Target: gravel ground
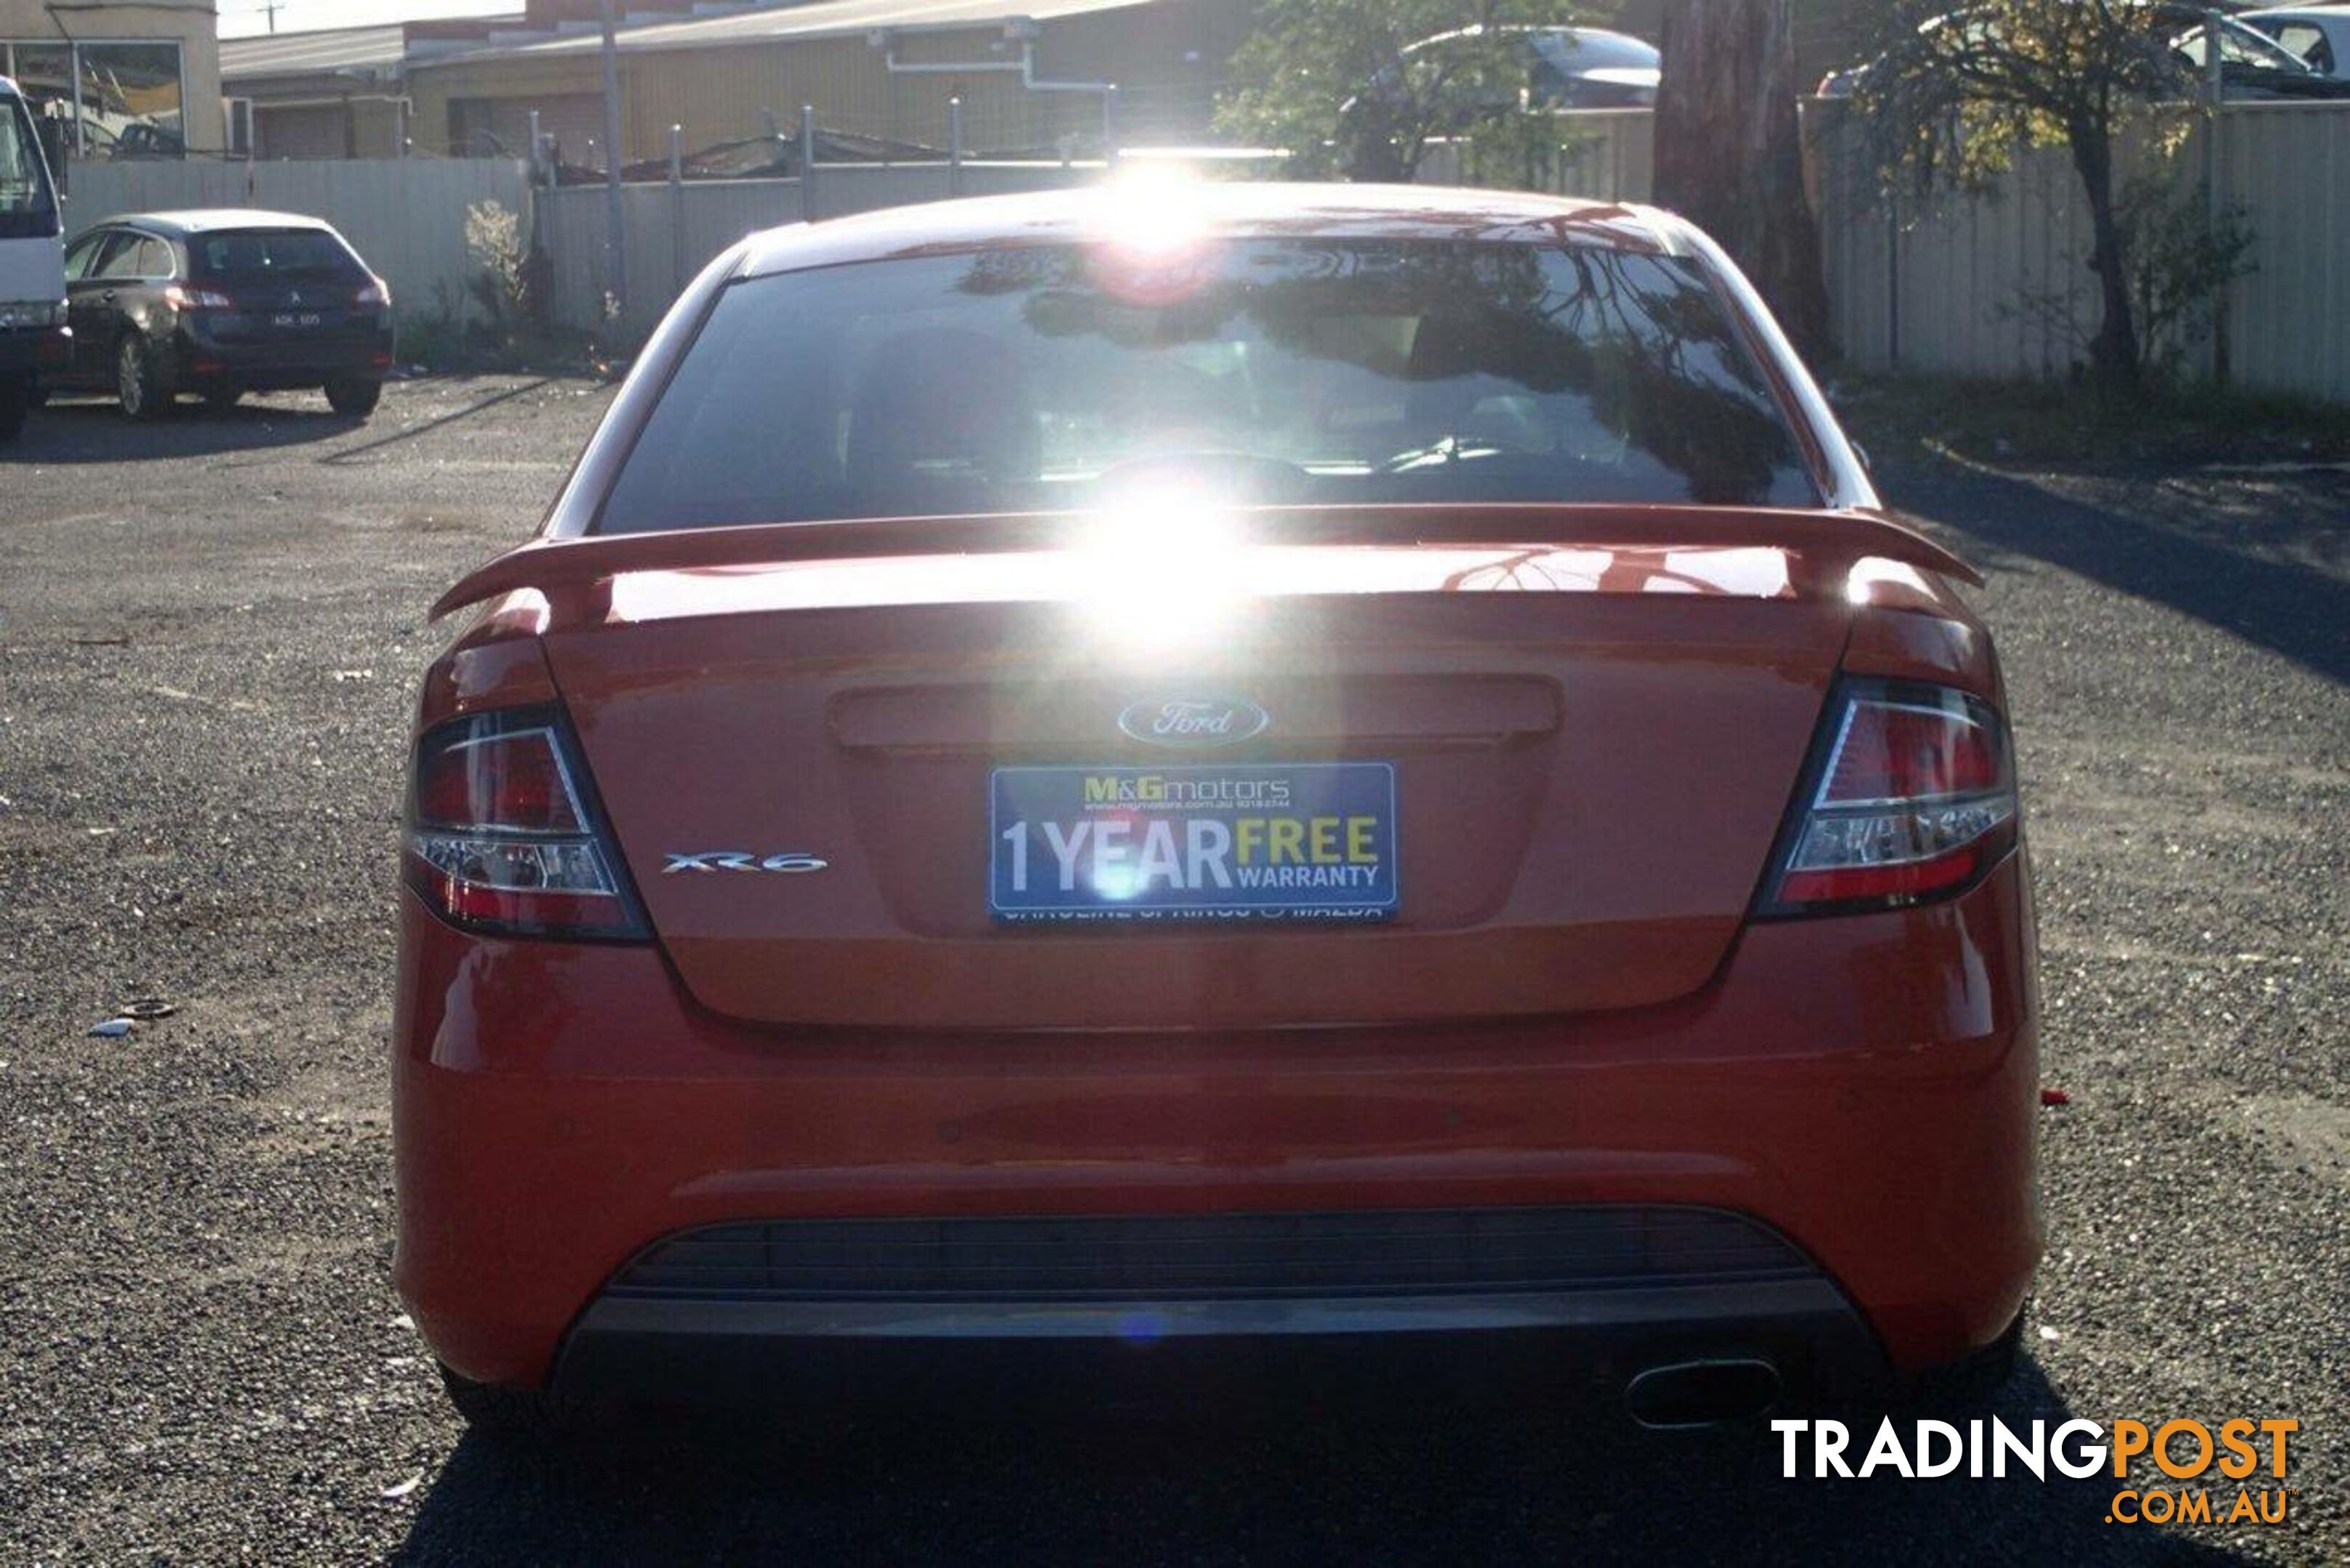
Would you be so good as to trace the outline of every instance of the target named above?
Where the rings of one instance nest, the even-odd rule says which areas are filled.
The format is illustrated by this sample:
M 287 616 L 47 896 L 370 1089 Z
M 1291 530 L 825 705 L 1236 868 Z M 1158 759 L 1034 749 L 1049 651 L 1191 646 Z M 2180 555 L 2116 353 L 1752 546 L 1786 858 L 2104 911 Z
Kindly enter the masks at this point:
M 1938 458 L 1898 431 L 1870 431 L 1892 493 L 1991 569 L 1986 600 L 2011 675 L 2039 873 L 2046 961 L 2045 1075 L 2072 1103 L 2044 1114 L 2051 1238 L 2027 1367 L 2003 1397 L 2008 1417 L 2297 1417 L 2291 1522 L 2263 1531 L 2107 1525 L 2101 1482 L 1789 1483 L 1768 1438 L 1629 1439 L 1593 1414 L 1464 1399 L 1442 1379 L 1364 1400 L 1269 1379 L 1211 1399 L 1139 1397 L 1076 1414 L 850 1413 L 795 1429 L 678 1431 L 556 1452 L 509 1451 L 462 1435 L 388 1286 L 391 1223 L 383 1055 L 389 1020 L 390 858 L 412 682 L 440 640 L 421 610 L 459 569 L 525 535 L 603 403 L 580 383 L 479 379 L 400 385 L 364 428 L 297 397 L 134 431 L 96 406 L 52 410 L 0 462 L 0 1560 L 955 1556 L 1213 1560 L 1631 1555 L 2147 1561 L 2234 1553 L 2312 1562 L 2350 1558 L 2350 480 L 2340 474 L 2020 474 Z M 84 1033 L 127 998 L 162 993 L 180 1010 L 117 1041 Z

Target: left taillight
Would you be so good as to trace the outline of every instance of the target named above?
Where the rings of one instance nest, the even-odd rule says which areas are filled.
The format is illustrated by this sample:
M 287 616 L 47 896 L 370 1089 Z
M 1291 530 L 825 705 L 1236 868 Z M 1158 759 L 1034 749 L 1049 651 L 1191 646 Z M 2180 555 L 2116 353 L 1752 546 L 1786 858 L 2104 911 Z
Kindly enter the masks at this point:
M 409 797 L 402 869 L 406 884 L 443 918 L 466 929 L 507 936 L 614 940 L 642 940 L 649 933 L 603 826 L 591 787 L 558 711 L 530 708 L 476 714 L 438 726 L 419 741 Z
M 1952 895 L 1975 883 L 2016 840 L 2019 806 L 2006 729 L 1996 711 L 1972 694 L 1939 686 L 1851 679 L 1839 685 L 1829 710 L 1829 723 L 1806 774 L 1801 804 L 1783 836 L 1758 913 L 1769 917 L 1855 912 L 1898 908 Z

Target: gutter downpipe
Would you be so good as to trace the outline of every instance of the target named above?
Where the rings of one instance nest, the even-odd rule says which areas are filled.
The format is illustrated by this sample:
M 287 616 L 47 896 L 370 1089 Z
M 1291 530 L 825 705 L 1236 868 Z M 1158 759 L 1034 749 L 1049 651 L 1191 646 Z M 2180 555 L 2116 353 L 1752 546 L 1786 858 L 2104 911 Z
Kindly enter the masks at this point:
M 916 75 L 1018 74 L 1024 90 L 1041 93 L 1082 93 L 1098 96 L 1103 102 L 1104 165 L 1115 163 L 1116 83 L 1105 81 L 1063 80 L 1037 77 L 1035 36 L 1020 36 L 1021 52 L 1018 62 L 993 60 L 972 62 L 909 62 L 899 59 L 893 35 L 884 30 L 872 40 L 883 48 L 885 69 L 891 76 Z

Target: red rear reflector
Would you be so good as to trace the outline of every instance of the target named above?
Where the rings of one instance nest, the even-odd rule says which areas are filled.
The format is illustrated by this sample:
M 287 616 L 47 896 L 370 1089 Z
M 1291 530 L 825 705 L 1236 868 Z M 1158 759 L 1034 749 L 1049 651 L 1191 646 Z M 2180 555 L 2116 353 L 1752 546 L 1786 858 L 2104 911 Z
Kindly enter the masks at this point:
M 518 936 L 632 939 L 646 935 L 593 811 L 559 715 L 549 710 L 522 710 L 469 717 L 438 728 L 421 739 L 411 786 L 403 879 L 443 918 L 470 929 Z
M 1988 704 L 1951 689 L 1848 680 L 1835 694 L 1826 754 L 1807 775 L 1807 809 L 1791 828 L 1761 914 L 1848 912 L 1908 905 L 1970 885 L 2013 839 L 2018 808 L 2004 728 Z
M 1780 901 L 1792 904 L 1836 903 L 1857 899 L 1881 899 L 1935 892 L 1963 883 L 1974 875 L 1981 857 L 1972 846 L 1934 859 L 1886 866 L 1858 866 L 1832 869 L 1789 872 L 1780 884 Z

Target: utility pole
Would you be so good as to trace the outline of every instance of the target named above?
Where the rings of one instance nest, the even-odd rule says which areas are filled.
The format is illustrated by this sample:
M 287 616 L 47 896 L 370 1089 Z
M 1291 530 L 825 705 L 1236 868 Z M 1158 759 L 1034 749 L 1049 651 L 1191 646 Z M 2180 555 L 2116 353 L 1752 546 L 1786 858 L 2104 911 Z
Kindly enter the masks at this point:
M 607 175 L 608 277 L 609 310 L 616 318 L 624 311 L 627 296 L 624 215 L 621 164 L 622 139 L 616 34 L 617 25 L 617 0 L 600 0 L 601 46 Z

